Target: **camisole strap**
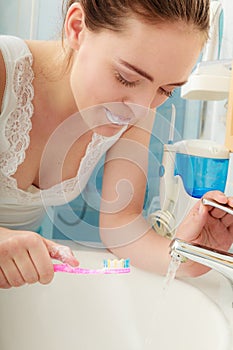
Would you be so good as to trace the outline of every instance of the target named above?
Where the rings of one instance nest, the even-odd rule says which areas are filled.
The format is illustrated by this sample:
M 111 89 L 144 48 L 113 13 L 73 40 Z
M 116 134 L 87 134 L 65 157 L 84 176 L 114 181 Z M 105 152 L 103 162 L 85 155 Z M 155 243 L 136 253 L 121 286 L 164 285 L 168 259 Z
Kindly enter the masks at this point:
M 16 172 L 17 168 L 25 159 L 25 152 L 28 147 L 30 142 L 29 133 L 31 129 L 31 118 L 33 114 L 33 108 L 32 101 L 34 94 L 32 83 L 34 76 L 32 68 L 32 55 L 27 45 L 22 39 L 11 36 L 0 36 L 0 49 L 3 56 L 6 72 L 6 84 L 4 93 L 0 118 L 0 171 L 6 176 L 11 176 Z

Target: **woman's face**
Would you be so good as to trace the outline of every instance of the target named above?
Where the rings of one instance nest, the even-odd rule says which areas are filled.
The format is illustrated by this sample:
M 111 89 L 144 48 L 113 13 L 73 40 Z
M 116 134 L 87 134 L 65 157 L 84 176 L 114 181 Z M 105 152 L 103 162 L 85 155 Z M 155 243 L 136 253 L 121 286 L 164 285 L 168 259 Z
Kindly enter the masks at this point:
M 102 124 L 118 129 L 125 124 L 134 124 L 140 117 L 145 116 L 148 111 L 160 105 L 171 96 L 174 89 L 185 83 L 197 59 L 203 44 L 203 38 L 199 32 L 192 30 L 183 23 L 174 23 L 155 25 L 146 24 L 136 19 L 130 19 L 126 30 L 120 33 L 104 30 L 98 33 L 91 32 L 84 27 L 80 34 L 79 47 L 75 54 L 71 74 L 71 87 L 79 111 L 85 110 L 84 116 L 91 127 L 97 127 Z

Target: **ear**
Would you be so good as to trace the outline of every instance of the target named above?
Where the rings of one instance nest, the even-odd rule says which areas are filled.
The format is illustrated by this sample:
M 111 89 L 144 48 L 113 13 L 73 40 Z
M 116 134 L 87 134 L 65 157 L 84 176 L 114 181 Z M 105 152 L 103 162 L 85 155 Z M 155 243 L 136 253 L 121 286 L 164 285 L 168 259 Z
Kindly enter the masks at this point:
M 85 28 L 85 23 L 84 21 L 85 17 L 84 12 L 80 4 L 78 3 L 73 3 L 69 8 L 66 16 L 65 23 L 65 32 L 66 38 L 71 49 L 78 50 L 80 46 L 81 41 Z

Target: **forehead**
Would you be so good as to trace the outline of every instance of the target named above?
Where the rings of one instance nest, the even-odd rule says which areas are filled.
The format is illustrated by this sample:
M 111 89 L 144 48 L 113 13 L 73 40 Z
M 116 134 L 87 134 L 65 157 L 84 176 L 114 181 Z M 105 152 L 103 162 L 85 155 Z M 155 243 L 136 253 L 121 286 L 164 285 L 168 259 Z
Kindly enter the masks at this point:
M 106 57 L 118 57 L 147 71 L 152 75 L 157 75 L 160 70 L 163 74 L 163 79 L 170 81 L 182 81 L 186 80 L 191 70 L 197 59 L 203 45 L 203 36 L 205 35 L 183 22 L 165 23 L 152 25 L 144 23 L 134 18 L 130 18 L 127 22 L 125 29 L 121 32 L 116 32 L 105 30 L 98 34 L 98 49 L 101 50 Z

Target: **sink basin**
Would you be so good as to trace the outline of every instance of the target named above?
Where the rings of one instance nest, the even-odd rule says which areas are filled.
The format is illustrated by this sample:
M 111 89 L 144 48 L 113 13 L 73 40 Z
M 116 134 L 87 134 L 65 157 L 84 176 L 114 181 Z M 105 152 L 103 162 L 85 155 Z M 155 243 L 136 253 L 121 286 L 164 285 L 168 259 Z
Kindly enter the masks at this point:
M 217 305 L 198 289 L 182 281 L 176 280 L 165 291 L 163 277 L 132 268 L 130 274 L 118 275 L 75 275 L 63 273 L 56 273 L 53 282 L 49 285 L 45 286 L 38 284 L 5 290 L 0 290 L 0 350 L 117 350 L 121 349 L 126 350 L 184 350 L 229 350 L 231 345 L 231 333 L 228 321 Z M 101 268 L 103 258 L 115 258 L 108 252 L 101 249 L 91 249 L 75 245 L 75 252 L 83 267 Z

